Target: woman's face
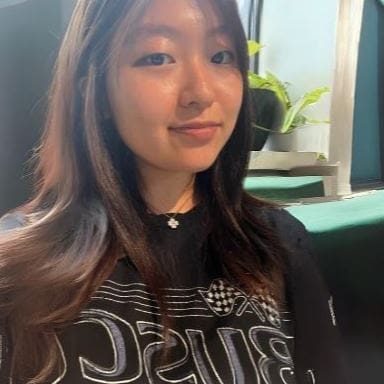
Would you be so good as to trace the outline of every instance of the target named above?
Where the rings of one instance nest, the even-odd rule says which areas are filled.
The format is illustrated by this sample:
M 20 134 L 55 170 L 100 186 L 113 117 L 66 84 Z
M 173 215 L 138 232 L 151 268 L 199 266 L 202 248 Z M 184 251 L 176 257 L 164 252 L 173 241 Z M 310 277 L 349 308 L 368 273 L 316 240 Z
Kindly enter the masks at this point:
M 146 10 L 142 19 L 131 29 L 119 57 L 117 72 L 108 76 L 108 91 L 113 117 L 120 135 L 125 143 L 134 153 L 140 170 L 151 168 L 164 171 L 196 173 L 210 167 L 229 138 L 234 128 L 241 105 L 243 92 L 241 75 L 237 65 L 235 48 L 221 18 L 208 0 L 204 0 L 204 9 L 194 0 L 153 0 Z

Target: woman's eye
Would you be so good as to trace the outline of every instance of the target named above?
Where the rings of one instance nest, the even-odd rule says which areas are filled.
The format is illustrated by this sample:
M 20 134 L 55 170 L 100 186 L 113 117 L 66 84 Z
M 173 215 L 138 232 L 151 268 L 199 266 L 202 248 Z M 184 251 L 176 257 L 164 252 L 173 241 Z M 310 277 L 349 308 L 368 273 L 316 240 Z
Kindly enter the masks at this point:
M 212 57 L 211 61 L 216 64 L 230 64 L 234 62 L 235 60 L 235 55 L 233 52 L 225 50 L 226 51 L 221 51 L 217 53 Z
M 160 53 L 154 53 L 156 54 L 151 54 L 144 57 L 138 60 L 135 64 L 135 65 L 142 66 L 161 66 L 165 64 L 170 64 L 174 62 L 173 58 L 170 56 L 166 54 Z

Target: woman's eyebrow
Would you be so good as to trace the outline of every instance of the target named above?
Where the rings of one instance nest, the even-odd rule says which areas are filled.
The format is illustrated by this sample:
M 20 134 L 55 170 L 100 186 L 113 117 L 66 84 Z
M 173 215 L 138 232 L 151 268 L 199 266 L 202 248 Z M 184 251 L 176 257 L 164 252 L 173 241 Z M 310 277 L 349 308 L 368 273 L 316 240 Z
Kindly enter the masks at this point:
M 146 24 L 132 30 L 127 39 L 128 43 L 134 43 L 138 41 L 156 36 L 163 36 L 173 40 L 177 40 L 181 38 L 181 36 L 185 34 L 184 30 L 180 30 L 169 25 L 161 24 Z M 228 26 L 224 25 L 220 25 L 210 29 L 206 33 L 207 37 L 214 37 L 218 35 L 224 35 L 229 36 Z
M 131 33 L 128 40 L 134 42 L 155 36 L 164 36 L 173 39 L 177 39 L 181 34 L 181 32 L 171 26 L 165 25 L 147 24 L 134 29 Z
M 223 24 L 208 30 L 207 35 L 209 37 L 214 37 L 218 35 L 225 35 L 230 38 L 231 34 L 227 25 L 225 24 Z

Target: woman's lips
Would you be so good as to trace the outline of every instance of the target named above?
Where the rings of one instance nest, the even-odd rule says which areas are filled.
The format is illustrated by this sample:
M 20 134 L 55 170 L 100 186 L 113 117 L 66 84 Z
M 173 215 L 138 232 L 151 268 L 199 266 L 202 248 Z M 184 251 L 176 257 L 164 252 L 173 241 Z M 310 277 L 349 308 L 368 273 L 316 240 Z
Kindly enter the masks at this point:
M 213 122 L 195 122 L 197 123 L 184 124 L 179 126 L 171 127 L 171 131 L 177 134 L 185 135 L 185 136 L 201 141 L 208 141 L 214 136 L 216 131 L 221 125 L 221 123 Z

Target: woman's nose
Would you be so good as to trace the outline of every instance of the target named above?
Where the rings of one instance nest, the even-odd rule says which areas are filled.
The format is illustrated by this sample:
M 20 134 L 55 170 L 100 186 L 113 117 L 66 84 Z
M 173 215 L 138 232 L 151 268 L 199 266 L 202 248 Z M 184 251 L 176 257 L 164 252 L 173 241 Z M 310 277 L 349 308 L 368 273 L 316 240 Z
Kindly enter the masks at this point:
M 180 95 L 180 105 L 184 108 L 191 108 L 204 109 L 210 106 L 214 100 L 214 78 L 211 73 L 208 63 L 203 63 L 199 60 L 189 63 L 185 69 L 181 86 Z

